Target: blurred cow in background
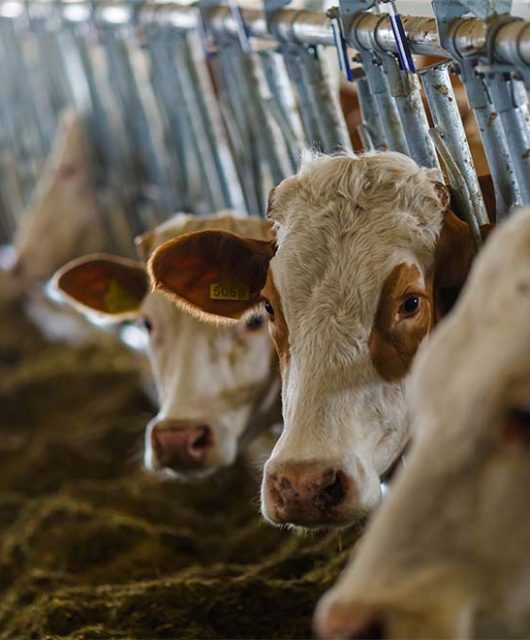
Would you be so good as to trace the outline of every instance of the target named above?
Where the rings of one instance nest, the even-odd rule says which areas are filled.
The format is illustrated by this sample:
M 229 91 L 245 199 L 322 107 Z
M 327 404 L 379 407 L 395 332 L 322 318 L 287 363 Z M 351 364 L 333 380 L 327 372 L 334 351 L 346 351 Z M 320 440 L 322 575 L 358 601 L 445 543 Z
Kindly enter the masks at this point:
M 138 318 L 149 334 L 149 354 L 160 404 L 159 414 L 148 424 L 145 442 L 145 464 L 148 469 L 162 472 L 169 477 L 201 477 L 219 468 L 234 463 L 242 439 L 244 444 L 255 434 L 281 420 L 278 397 L 279 392 L 276 359 L 263 316 L 258 312 L 230 327 L 212 326 L 198 320 L 174 305 L 161 294 L 150 290 L 144 262 L 138 262 L 110 255 L 99 254 L 74 260 L 59 271 L 55 279 L 56 286 L 70 302 L 88 316 L 96 315 L 112 322 Z M 264 242 L 270 235 L 270 225 L 259 218 L 239 217 L 227 213 L 203 218 L 180 213 L 162 225 L 140 237 L 138 244 L 145 260 L 157 246 L 170 238 L 205 229 L 219 229 L 243 234 Z

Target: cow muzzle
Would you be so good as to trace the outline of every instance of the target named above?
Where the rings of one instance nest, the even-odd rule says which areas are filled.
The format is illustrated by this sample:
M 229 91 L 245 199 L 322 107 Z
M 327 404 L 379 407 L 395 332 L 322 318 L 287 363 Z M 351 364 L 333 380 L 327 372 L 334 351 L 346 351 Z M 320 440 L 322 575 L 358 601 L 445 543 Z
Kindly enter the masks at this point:
M 346 602 L 334 601 L 324 597 L 317 607 L 314 619 L 314 630 L 317 637 L 328 640 L 382 640 L 389 637 L 386 633 L 386 622 L 384 616 L 369 608 L 354 605 Z
M 262 510 L 264 517 L 274 524 L 289 524 L 306 528 L 342 527 L 350 521 L 350 511 L 348 506 L 354 501 L 355 485 L 351 477 L 340 467 L 301 462 L 292 465 L 275 467 L 267 465 L 262 488 Z
M 206 424 L 172 420 L 164 420 L 154 424 L 150 436 L 150 440 L 152 452 L 152 465 L 155 470 L 168 469 L 178 473 L 184 473 L 199 471 L 206 467 L 208 455 L 214 446 L 213 429 Z

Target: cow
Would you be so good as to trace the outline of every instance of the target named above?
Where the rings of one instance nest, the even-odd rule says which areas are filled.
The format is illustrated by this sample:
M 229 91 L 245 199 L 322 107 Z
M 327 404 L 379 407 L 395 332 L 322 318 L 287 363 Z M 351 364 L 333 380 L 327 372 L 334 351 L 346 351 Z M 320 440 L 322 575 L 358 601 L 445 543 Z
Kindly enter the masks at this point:
M 376 152 L 358 156 L 346 153 L 332 156 L 309 154 L 304 157 L 299 173 L 286 179 L 269 195 L 269 211 L 276 237 L 271 241 L 245 238 L 222 231 L 186 235 L 158 247 L 148 264 L 154 286 L 202 317 L 231 322 L 263 304 L 269 317 L 270 331 L 278 353 L 281 368 L 284 429 L 265 467 L 261 497 L 262 513 L 270 523 L 311 529 L 344 527 L 361 519 L 378 505 L 381 497 L 380 481 L 398 462 L 409 439 L 409 421 L 404 391 L 407 374 L 418 346 L 440 317 L 450 308 L 464 281 L 475 252 L 471 231 L 450 209 L 450 197 L 437 172 L 419 167 L 413 160 L 396 152 Z M 215 300 L 209 295 L 211 285 L 220 282 L 232 283 L 240 294 L 229 300 Z
M 230 327 L 221 327 L 205 324 L 174 306 L 160 293 L 150 291 L 144 261 L 159 243 L 181 234 L 210 228 L 242 233 L 262 241 L 269 235 L 269 224 L 258 218 L 239 218 L 226 212 L 215 216 L 201 217 L 179 214 L 139 238 L 138 245 L 144 260 L 135 261 L 111 255 L 98 254 L 77 259 L 67 264 L 55 276 L 54 287 L 74 306 L 89 316 L 96 315 L 109 321 L 138 320 L 149 334 L 149 355 L 160 404 L 159 414 L 147 425 L 144 458 L 146 468 L 168 478 L 201 478 L 233 463 L 242 440 L 249 440 L 247 428 L 257 432 L 255 413 L 263 406 L 268 409 L 260 415 L 271 417 L 268 426 L 281 420 L 278 403 L 273 403 L 277 374 L 276 358 L 263 316 L 257 313 Z
M 400 470 L 390 495 L 373 520 L 343 576 L 321 602 L 316 615 L 316 630 L 325 638 L 411 638 L 530 637 L 530 559 L 530 521 L 528 513 L 530 493 L 530 208 L 515 214 L 494 232 L 479 256 L 463 292 L 451 316 L 444 320 L 418 355 L 412 371 L 409 389 L 414 437 L 406 466 Z
M 98 203 L 91 170 L 91 155 L 82 119 L 69 109 L 61 117 L 54 144 L 35 189 L 28 209 L 21 217 L 14 241 L 13 261 L 9 268 L 13 279 L 26 287 L 33 282 L 44 282 L 52 276 L 55 270 L 67 261 L 82 254 L 107 249 L 107 240 L 102 222 L 102 212 Z

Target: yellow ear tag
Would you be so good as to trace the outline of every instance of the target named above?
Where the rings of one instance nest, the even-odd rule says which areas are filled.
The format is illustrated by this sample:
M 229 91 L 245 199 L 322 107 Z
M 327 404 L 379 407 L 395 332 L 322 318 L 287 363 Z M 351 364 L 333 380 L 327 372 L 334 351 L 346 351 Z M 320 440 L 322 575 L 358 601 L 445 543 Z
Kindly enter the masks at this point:
M 139 300 L 128 290 L 121 285 L 118 280 L 112 279 L 110 283 L 104 299 L 107 312 L 109 313 L 118 314 L 137 309 L 139 305 Z
M 247 301 L 250 299 L 249 286 L 243 283 L 235 281 L 224 281 L 210 284 L 210 299 L 215 300 Z

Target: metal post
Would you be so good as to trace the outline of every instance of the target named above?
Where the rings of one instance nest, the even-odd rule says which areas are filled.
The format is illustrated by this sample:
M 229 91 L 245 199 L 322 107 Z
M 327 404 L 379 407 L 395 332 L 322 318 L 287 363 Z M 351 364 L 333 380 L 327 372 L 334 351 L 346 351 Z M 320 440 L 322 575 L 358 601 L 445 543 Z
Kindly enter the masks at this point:
M 383 53 L 382 58 L 383 67 L 386 74 L 392 96 L 394 97 L 401 121 L 405 130 L 408 134 L 407 139 L 410 155 L 420 166 L 440 169 L 435 147 L 429 134 L 429 125 L 419 90 L 419 83 L 417 77 L 413 74 L 400 70 L 397 62 L 393 54 Z
M 522 202 L 516 176 L 515 170 L 502 124 L 485 85 L 483 76 L 479 76 L 472 65 L 463 61 L 460 65 L 462 81 L 465 87 L 470 106 L 474 112 L 494 185 L 497 219 L 502 219 L 513 206 Z
M 380 59 L 372 52 L 360 50 L 360 60 L 365 71 L 371 94 L 373 95 L 381 123 L 382 123 L 386 138 L 390 149 L 399 152 L 410 155 L 408 143 L 399 115 L 396 103 L 391 94 L 382 66 Z
M 489 221 L 475 169 L 474 164 L 467 140 L 449 75 L 449 63 L 445 62 L 422 69 L 420 75 L 436 128 L 440 134 L 466 183 L 471 201 L 467 201 L 467 196 L 458 184 L 452 184 L 454 191 L 459 197 L 463 210 L 468 218 L 476 214 L 479 224 L 484 224 Z
M 380 116 L 366 77 L 364 73 L 356 79 L 356 85 L 362 121 L 359 127 L 359 134 L 365 150 L 372 148 L 382 150 L 388 146 L 385 136 Z
M 517 185 L 523 204 L 530 204 L 530 123 L 528 111 L 528 102 L 524 86 L 519 82 L 513 80 L 510 74 L 495 72 L 484 76 L 491 93 L 495 110 L 499 113 L 507 144 L 508 150 L 517 181 Z

